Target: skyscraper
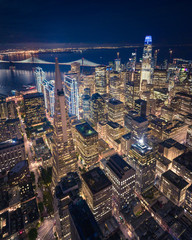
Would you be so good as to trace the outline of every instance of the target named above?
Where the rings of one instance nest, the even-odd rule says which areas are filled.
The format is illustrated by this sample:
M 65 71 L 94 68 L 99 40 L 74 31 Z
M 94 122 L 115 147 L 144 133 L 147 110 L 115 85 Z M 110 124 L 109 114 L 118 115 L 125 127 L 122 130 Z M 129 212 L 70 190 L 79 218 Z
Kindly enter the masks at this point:
M 95 124 L 100 121 L 106 120 L 105 119 L 105 115 L 104 111 L 105 107 L 105 102 L 101 95 L 97 93 L 96 93 L 92 95 L 90 105 L 90 111 L 91 109 L 90 116 L 90 120 Z
M 147 83 L 153 83 L 150 81 L 152 81 L 151 77 L 152 73 L 152 36 L 146 36 L 145 39 L 143 53 L 142 65 L 141 76 L 140 87 L 141 85 L 143 80 L 147 80 Z
M 55 186 L 59 180 L 69 172 L 76 171 L 77 167 L 77 160 L 72 137 L 70 122 L 65 101 L 65 99 L 62 82 L 61 79 L 58 61 L 56 58 L 55 73 L 55 101 L 54 124 L 53 147 L 53 185 Z
M 69 114 L 77 116 L 78 119 L 79 117 L 79 99 L 78 84 L 76 79 L 69 76 L 65 76 L 64 81 L 64 88 L 66 103 L 68 110 Z
M 101 94 L 106 94 L 106 85 L 107 87 L 106 80 L 106 66 L 101 66 L 103 65 L 96 67 L 95 70 L 95 92 L 100 94 L 103 95 Z

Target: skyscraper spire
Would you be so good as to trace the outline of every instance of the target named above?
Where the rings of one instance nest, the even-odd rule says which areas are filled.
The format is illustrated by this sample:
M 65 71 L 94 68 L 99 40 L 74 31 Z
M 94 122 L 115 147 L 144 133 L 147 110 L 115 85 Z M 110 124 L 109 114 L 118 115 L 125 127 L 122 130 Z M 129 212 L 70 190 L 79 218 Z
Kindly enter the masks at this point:
M 65 98 L 63 88 L 60 71 L 59 68 L 58 60 L 56 57 L 55 72 L 55 102 L 54 123 L 53 146 L 53 185 L 55 186 L 59 180 L 69 172 L 78 170 L 77 169 L 77 162 L 76 153 L 74 149 L 73 138 L 72 140 L 71 126 L 65 102 Z

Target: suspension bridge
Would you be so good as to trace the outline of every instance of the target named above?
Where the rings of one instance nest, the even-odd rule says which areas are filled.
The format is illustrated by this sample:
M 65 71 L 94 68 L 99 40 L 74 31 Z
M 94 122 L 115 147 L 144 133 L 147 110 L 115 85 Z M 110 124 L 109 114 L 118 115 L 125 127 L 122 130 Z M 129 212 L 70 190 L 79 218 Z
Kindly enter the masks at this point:
M 19 64 L 17 63 L 22 64 L 55 64 L 55 62 L 50 62 L 43 60 L 40 59 L 35 57 L 31 57 L 29 58 L 24 60 L 18 61 L 10 61 L 0 60 L 0 63 L 12 63 Z M 63 63 L 58 63 L 61 65 L 70 65 L 75 62 L 80 63 L 80 66 L 91 67 L 96 67 L 100 65 L 100 64 L 95 63 L 86 59 L 83 58 L 81 59 L 69 62 Z

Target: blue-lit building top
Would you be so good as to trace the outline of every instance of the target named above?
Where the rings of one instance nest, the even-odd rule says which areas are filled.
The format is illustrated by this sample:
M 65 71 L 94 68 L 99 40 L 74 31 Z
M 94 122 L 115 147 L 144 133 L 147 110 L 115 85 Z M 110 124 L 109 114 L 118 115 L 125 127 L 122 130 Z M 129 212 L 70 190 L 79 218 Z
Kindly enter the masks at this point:
M 147 36 L 146 35 L 144 44 L 147 45 L 151 45 L 152 43 L 152 36 Z

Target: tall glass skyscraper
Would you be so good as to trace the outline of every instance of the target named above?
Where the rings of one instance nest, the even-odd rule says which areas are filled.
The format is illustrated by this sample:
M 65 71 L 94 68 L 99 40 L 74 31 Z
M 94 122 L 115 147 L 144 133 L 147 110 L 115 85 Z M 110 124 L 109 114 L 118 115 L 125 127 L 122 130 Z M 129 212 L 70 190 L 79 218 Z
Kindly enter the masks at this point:
M 76 115 L 79 120 L 79 97 L 78 86 L 77 79 L 73 78 L 69 76 L 65 76 L 64 81 L 64 88 L 66 103 L 68 110 L 69 114 L 74 115 Z
M 143 80 L 147 80 L 148 85 L 149 84 L 152 83 L 152 36 L 146 36 L 145 39 L 143 53 L 142 64 L 141 75 L 140 88 L 141 90 L 141 85 Z

